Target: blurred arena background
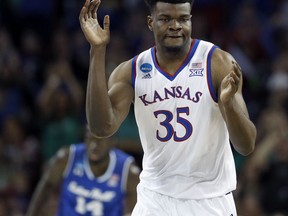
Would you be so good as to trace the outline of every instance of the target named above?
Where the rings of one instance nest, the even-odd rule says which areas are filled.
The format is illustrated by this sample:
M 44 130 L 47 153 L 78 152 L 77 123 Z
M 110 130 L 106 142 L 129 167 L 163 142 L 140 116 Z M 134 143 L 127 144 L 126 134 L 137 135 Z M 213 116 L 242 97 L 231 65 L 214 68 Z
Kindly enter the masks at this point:
M 1 0 L 0 5 L 0 216 L 24 216 L 32 194 L 46 163 L 60 147 L 81 141 L 85 127 L 85 95 L 89 56 L 89 46 L 84 38 L 79 25 L 78 16 L 84 0 Z M 288 38 L 288 0 L 195 0 L 193 11 L 193 37 L 211 41 L 233 55 L 243 69 L 244 83 L 243 93 L 252 119 L 257 126 L 258 134 L 255 152 L 246 158 L 234 153 L 238 176 L 238 189 L 234 193 L 239 215 L 244 216 L 288 216 Z M 110 71 L 121 62 L 131 58 L 139 52 L 153 45 L 153 39 L 150 31 L 145 27 L 147 11 L 142 0 L 102 0 L 98 15 L 100 21 L 106 13 L 111 17 L 111 39 L 107 53 L 107 67 Z M 131 112 L 117 134 L 119 147 L 134 155 L 141 167 L 142 152 L 134 119 L 132 106 Z

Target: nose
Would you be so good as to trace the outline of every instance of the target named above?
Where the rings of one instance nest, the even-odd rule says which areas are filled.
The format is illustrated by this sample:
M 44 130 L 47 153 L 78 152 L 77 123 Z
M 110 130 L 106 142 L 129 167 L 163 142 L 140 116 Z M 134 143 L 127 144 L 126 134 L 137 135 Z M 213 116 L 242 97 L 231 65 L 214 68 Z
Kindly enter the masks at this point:
M 90 148 L 92 149 L 97 147 L 98 143 L 94 141 L 91 141 L 89 144 Z
M 170 26 L 169 24 L 169 29 L 174 30 L 181 30 L 182 29 L 182 25 L 180 23 L 177 19 L 172 19 L 171 22 Z

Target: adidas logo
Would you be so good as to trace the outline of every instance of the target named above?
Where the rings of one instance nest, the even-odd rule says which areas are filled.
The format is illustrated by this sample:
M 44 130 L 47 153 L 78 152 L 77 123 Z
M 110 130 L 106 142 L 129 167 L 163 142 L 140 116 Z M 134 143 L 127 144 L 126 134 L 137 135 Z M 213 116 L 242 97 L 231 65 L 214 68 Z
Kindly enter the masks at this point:
M 148 79 L 152 78 L 149 72 L 147 75 L 146 73 L 146 75 L 141 78 L 143 79 Z

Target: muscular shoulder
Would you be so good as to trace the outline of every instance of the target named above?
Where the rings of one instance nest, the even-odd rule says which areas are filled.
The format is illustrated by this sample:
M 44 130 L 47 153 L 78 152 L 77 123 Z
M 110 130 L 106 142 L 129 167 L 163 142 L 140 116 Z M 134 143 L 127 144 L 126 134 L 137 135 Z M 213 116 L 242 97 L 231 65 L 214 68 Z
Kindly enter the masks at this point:
M 214 87 L 217 89 L 219 88 L 221 82 L 226 75 L 230 72 L 233 67 L 232 62 L 235 61 L 231 54 L 221 49 L 217 48 L 214 52 L 212 56 L 211 67 L 212 78 Z
M 124 62 L 117 66 L 111 74 L 111 76 L 109 78 L 109 83 L 107 84 L 111 85 L 111 83 L 118 82 L 126 82 L 131 83 L 131 79 L 132 65 L 132 59 L 129 60 Z

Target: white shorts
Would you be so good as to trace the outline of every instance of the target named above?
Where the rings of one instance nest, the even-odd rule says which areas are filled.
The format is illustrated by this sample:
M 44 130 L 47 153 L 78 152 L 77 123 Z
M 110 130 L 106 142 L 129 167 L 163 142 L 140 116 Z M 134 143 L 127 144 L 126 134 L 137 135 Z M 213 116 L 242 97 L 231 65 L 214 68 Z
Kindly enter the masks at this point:
M 233 197 L 232 192 L 227 194 L 223 196 L 213 198 L 197 200 L 185 200 L 177 199 L 164 195 L 154 192 L 143 187 L 139 184 L 137 187 L 137 202 L 132 213 L 132 216 L 237 216 L 235 204 Z

